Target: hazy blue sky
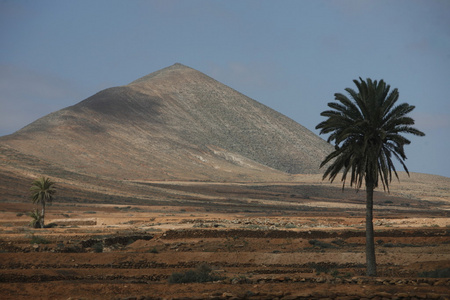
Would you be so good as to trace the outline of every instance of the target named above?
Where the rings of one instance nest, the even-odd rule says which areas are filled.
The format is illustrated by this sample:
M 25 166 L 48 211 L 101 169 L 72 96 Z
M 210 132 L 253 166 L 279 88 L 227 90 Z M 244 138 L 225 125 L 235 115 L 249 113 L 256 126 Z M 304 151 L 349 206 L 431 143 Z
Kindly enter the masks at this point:
M 178 62 L 198 70 L 258 101 L 284 114 L 317 133 L 314 127 L 324 119 L 319 115 L 334 98 L 334 93 L 343 92 L 346 87 L 354 87 L 353 79 L 361 78 L 383 79 L 400 93 L 400 102 L 407 102 L 417 107 L 412 115 L 416 120 L 416 126 L 428 135 L 423 138 L 412 138 L 413 143 L 406 148 L 407 164 L 411 171 L 450 176 L 450 97 L 450 0 L 376 0 L 248 1 L 244 0 L 212 1 L 181 0 L 141 1 L 88 0 L 66 1 L 62 0 L 44 1 L 0 1 L 0 135 L 10 134 L 46 114 L 79 102 L 104 88 L 126 84 L 147 74 Z

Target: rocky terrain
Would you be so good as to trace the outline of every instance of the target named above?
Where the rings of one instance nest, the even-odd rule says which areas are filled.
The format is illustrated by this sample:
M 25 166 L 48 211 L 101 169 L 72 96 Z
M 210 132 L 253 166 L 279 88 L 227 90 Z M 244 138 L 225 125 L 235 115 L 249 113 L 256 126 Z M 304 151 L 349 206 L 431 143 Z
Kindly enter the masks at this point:
M 340 202 L 331 201 L 333 193 L 323 192 L 305 199 L 290 196 L 299 190 L 299 186 L 272 183 L 259 185 L 184 183 L 171 183 L 171 190 L 180 192 L 178 200 L 134 204 L 119 203 L 107 204 L 80 202 L 56 202 L 48 208 L 47 221 L 49 228 L 33 229 L 28 226 L 30 220 L 25 213 L 33 207 L 28 203 L 2 203 L 0 214 L 0 288 L 4 299 L 277 299 L 448 299 L 450 295 L 450 219 L 448 215 L 448 200 L 427 201 L 413 198 L 419 193 L 428 193 L 410 188 L 410 198 L 378 194 L 375 216 L 376 246 L 379 277 L 365 277 L 365 249 L 363 200 L 359 195 Z M 201 283 L 181 283 L 175 279 L 184 274 L 195 274 L 203 271 L 213 281 Z M 313 193 L 313 189 L 305 185 L 303 190 Z M 230 197 L 228 201 L 221 200 L 218 195 Z
M 320 175 L 298 175 L 295 182 L 232 183 L 167 181 L 129 182 L 99 191 L 79 191 L 68 189 L 61 183 L 60 195 L 47 210 L 47 229 L 30 229 L 27 213 L 34 208 L 24 196 L 22 201 L 2 202 L 0 208 L 0 288 L 4 299 L 302 299 L 448 299 L 450 260 L 449 178 L 414 173 L 410 179 L 402 174 L 401 183 L 393 183 L 390 194 L 378 192 L 375 196 L 375 217 L 376 247 L 379 277 L 365 277 L 364 194 L 349 190 L 342 192 L 339 183 L 329 184 L 320 181 Z M 192 274 L 206 269 L 214 281 L 201 283 L 172 283 L 175 274 Z M 10 178 L 9 184 L 18 188 L 16 194 L 27 188 Z M 121 188 L 120 196 L 113 194 Z

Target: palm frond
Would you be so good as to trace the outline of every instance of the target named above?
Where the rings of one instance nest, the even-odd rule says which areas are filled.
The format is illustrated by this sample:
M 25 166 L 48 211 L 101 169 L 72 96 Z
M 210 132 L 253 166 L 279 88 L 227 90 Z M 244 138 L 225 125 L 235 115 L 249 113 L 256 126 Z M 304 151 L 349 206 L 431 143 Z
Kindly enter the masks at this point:
M 341 93 L 335 93 L 335 102 L 328 103 L 329 110 L 324 111 L 320 115 L 328 119 L 319 123 L 315 128 L 320 130 L 320 134 L 330 134 L 327 141 L 334 143 L 336 149 L 325 158 L 320 167 L 328 166 L 323 175 L 323 179 L 327 178 L 333 182 L 340 173 L 343 186 L 349 180 L 350 186 L 355 186 L 358 190 L 364 182 L 372 181 L 375 187 L 380 183 L 384 189 L 389 191 L 389 184 L 392 180 L 392 172 L 398 180 L 398 175 L 392 157 L 400 162 L 405 171 L 409 174 L 405 164 L 406 156 L 403 148 L 411 142 L 401 134 L 411 134 L 422 137 L 424 133 L 413 127 L 415 121 L 408 115 L 415 107 L 406 103 L 398 104 L 399 94 L 397 89 L 390 90 L 390 86 L 382 80 L 378 81 L 369 79 L 364 80 L 360 78 L 353 81 L 358 89 L 345 88 L 348 96 Z
M 56 190 L 54 186 L 54 182 L 53 182 L 48 178 L 43 177 L 33 181 L 32 185 L 30 189 L 31 193 L 31 196 L 33 203 L 37 203 L 50 202 L 53 200 L 53 196 L 56 192 Z

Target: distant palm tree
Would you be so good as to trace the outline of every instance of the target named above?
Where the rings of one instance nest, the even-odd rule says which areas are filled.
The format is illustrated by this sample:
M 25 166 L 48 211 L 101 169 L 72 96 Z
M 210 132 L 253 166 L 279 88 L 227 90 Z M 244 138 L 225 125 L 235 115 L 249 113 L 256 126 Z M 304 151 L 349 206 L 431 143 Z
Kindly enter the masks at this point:
M 48 178 L 42 177 L 33 182 L 30 189 L 31 193 L 32 201 L 35 204 L 42 204 L 42 210 L 40 214 L 40 220 L 39 218 L 40 227 L 44 229 L 44 225 L 45 211 L 46 203 L 51 203 L 53 199 L 53 195 L 54 195 L 56 191 L 54 185 L 55 183 Z
M 357 92 L 349 88 L 345 89 L 351 99 L 340 93 L 335 93 L 335 100 L 339 101 L 327 103 L 331 109 L 320 114 L 328 119 L 316 125 L 316 129 L 320 129 L 320 134 L 330 134 L 327 142 L 334 142 L 335 150 L 328 155 L 319 167 L 327 166 L 322 179 L 329 178 L 332 182 L 338 175 L 342 174 L 343 189 L 349 173 L 350 175 L 350 186 L 354 185 L 358 191 L 365 182 L 366 192 L 366 259 L 368 276 L 376 276 L 376 266 L 373 221 L 373 193 L 380 180 L 384 189 L 389 191 L 389 184 L 392 179 L 392 170 L 398 180 L 398 175 L 392 159 L 394 157 L 400 162 L 406 172 L 409 173 L 404 161 L 406 157 L 403 147 L 411 142 L 400 134 L 407 133 L 423 137 L 424 133 L 412 127 L 414 120 L 406 115 L 416 108 L 406 103 L 396 105 L 399 95 L 397 88 L 390 92 L 390 87 L 382 79 L 378 82 L 370 79 L 364 81 L 359 77 L 360 81 L 354 80 L 358 90 Z

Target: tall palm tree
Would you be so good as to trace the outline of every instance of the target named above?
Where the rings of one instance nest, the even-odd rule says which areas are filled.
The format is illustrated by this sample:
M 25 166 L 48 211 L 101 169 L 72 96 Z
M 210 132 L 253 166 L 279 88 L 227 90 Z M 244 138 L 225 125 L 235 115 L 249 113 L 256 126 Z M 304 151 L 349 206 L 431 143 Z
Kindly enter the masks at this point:
M 42 209 L 40 223 L 40 227 L 44 229 L 44 223 L 45 211 L 46 203 L 51 203 L 53 199 L 53 195 L 54 195 L 56 191 L 54 185 L 55 183 L 48 178 L 42 177 L 33 182 L 30 189 L 31 193 L 32 201 L 35 205 L 40 203 L 42 205 Z
M 381 181 L 384 189 L 389 191 L 389 184 L 392 179 L 392 171 L 398 179 L 398 175 L 393 160 L 393 156 L 398 160 L 408 174 L 409 172 L 404 162 L 406 156 L 403 147 L 411 142 L 402 135 L 406 133 L 424 137 L 424 133 L 412 127 L 414 120 L 406 115 L 416 108 L 406 103 L 396 105 L 399 95 L 397 88 L 390 92 L 390 87 L 382 79 L 378 82 L 369 79 L 365 81 L 360 78 L 353 81 L 357 87 L 357 92 L 350 88 L 345 89 L 350 98 L 340 93 L 335 93 L 335 102 L 327 103 L 331 110 L 326 110 L 320 114 L 328 119 L 316 125 L 316 129 L 320 129 L 320 134 L 330 134 L 327 142 L 334 142 L 335 150 L 328 155 L 319 167 L 327 166 L 322 179 L 328 178 L 332 182 L 338 175 L 342 174 L 343 189 L 349 174 L 350 186 L 355 186 L 358 191 L 365 182 L 366 194 L 366 260 L 368 276 L 376 276 L 376 266 L 373 221 L 373 196 L 374 190 Z

